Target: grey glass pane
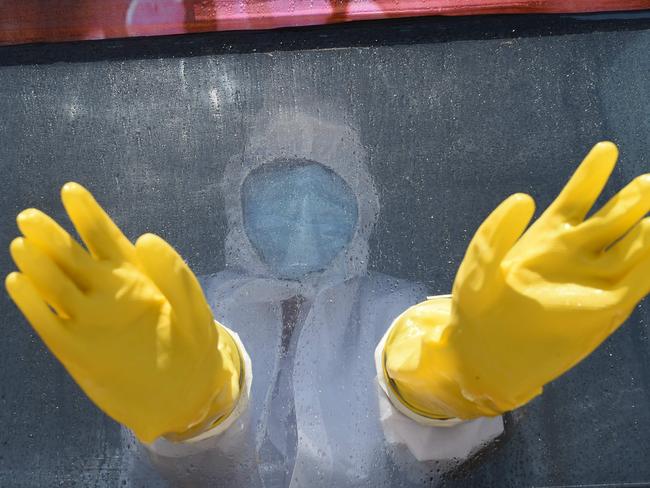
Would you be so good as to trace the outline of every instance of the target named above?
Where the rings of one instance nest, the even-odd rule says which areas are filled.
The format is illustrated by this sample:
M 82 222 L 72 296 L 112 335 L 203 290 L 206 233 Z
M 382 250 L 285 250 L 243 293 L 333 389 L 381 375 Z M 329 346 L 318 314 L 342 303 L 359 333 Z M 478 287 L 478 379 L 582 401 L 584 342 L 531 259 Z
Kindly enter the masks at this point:
M 507 417 L 506 434 L 483 453 L 444 473 L 434 466 L 420 470 L 413 459 L 386 446 L 375 423 L 358 420 L 376 412 L 375 391 L 362 381 L 372 373 L 372 348 L 399 309 L 428 295 L 447 293 L 470 238 L 481 221 L 506 196 L 523 190 L 536 198 L 539 213 L 549 203 L 593 143 L 607 138 L 619 144 L 621 160 L 600 202 L 637 175 L 648 172 L 650 156 L 650 23 L 644 13 L 611 19 L 531 16 L 411 20 L 274 32 L 5 48 L 0 51 L 0 158 L 4 184 L 0 199 L 0 268 L 4 275 L 14 268 L 6 249 L 17 232 L 13 217 L 23 208 L 37 206 L 70 228 L 57 195 L 61 184 L 72 179 L 87 186 L 131 239 L 150 230 L 172 243 L 201 277 L 217 317 L 254 324 L 256 309 L 245 310 L 222 290 L 236 278 L 264 274 L 256 254 L 234 253 L 232 232 L 241 180 L 228 180 L 232 167 L 247 167 L 252 146 L 260 162 L 289 154 L 335 168 L 351 188 L 359 205 L 355 233 L 336 268 L 359 278 L 356 290 L 337 289 L 336 298 L 347 306 L 328 309 L 328 316 L 346 315 L 337 322 L 356 325 L 321 337 L 323 344 L 305 343 L 309 327 L 297 328 L 285 347 L 302 366 L 293 368 L 294 388 L 327 360 L 332 363 L 332 377 L 318 377 L 327 394 L 315 402 L 324 409 L 334 468 L 322 476 L 333 486 L 539 486 L 650 483 L 650 382 L 649 305 L 640 304 L 625 325 L 578 367 L 548 386 L 542 396 Z M 2 292 L 3 339 L 0 346 L 0 486 L 159 486 L 165 481 L 136 456 L 136 446 L 123 431 L 88 400 Z M 259 353 L 252 422 L 262 422 L 273 382 L 275 349 Z M 228 322 L 255 351 L 263 351 L 267 330 Z M 281 303 L 301 303 L 297 316 L 313 305 L 306 287 L 274 299 L 278 316 Z M 316 120 L 309 130 L 292 129 L 290 121 Z M 304 397 L 297 395 L 295 414 L 299 419 Z M 296 431 L 316 436 L 307 422 Z M 259 144 L 259 134 L 266 134 L 271 144 Z M 288 143 L 289 127 L 299 137 Z M 330 356 L 317 356 L 323 346 Z

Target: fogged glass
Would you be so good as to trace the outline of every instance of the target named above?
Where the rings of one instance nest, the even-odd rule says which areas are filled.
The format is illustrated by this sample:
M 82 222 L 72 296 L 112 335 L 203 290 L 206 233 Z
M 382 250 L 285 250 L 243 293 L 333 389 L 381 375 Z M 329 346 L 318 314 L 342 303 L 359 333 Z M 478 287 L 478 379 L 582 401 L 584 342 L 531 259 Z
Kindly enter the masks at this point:
M 426 296 L 450 292 L 457 268 L 476 227 L 501 200 L 515 192 L 531 193 L 541 212 L 558 192 L 588 149 L 598 140 L 614 140 L 622 157 L 601 202 L 636 176 L 647 172 L 650 158 L 650 32 L 646 18 L 633 19 L 501 16 L 409 21 L 298 31 L 12 48 L 0 51 L 0 166 L 4 183 L 0 198 L 0 264 L 5 275 L 13 268 L 6 248 L 17 233 L 14 217 L 22 208 L 39 207 L 69 228 L 57 193 L 64 182 L 74 179 L 87 186 L 132 240 L 145 232 L 157 232 L 176 248 L 200 278 L 216 318 L 239 333 L 253 360 L 254 379 L 249 413 L 222 443 L 176 462 L 159 456 L 153 466 L 129 434 L 91 404 L 4 294 L 0 300 L 2 320 L 0 399 L 0 485 L 5 486 L 175 486 L 482 486 L 540 486 L 641 483 L 650 482 L 650 357 L 648 300 L 641 304 L 619 331 L 570 372 L 547 386 L 540 398 L 506 416 L 506 433 L 480 454 L 456 464 L 421 464 L 404 447 L 387 440 L 381 426 L 372 352 L 395 315 Z

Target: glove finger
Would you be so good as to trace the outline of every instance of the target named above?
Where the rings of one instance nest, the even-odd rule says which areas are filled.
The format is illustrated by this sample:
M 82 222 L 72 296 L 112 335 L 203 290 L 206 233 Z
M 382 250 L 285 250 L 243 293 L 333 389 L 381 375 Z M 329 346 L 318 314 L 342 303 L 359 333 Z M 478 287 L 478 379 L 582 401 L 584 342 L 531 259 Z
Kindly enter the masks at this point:
M 63 273 L 51 259 L 25 238 L 15 238 L 10 245 L 10 253 L 19 270 L 30 279 L 41 295 L 57 312 L 61 316 L 67 318 L 73 317 L 75 311 L 85 299 L 83 295 L 68 276 Z
M 495 274 L 498 273 L 501 262 L 525 230 L 533 215 L 535 208 L 534 200 L 528 195 L 520 193 L 511 196 L 502 202 L 485 220 L 481 225 L 474 236 L 468 248 L 455 280 L 454 289 L 458 288 L 460 292 L 476 294 L 495 284 L 492 280 Z
M 63 322 L 50 308 L 27 277 L 21 273 L 13 272 L 6 277 L 5 284 L 8 293 L 17 306 L 48 347 L 58 356 L 64 354 L 68 347 L 71 337 Z
M 616 146 L 610 142 L 600 142 L 593 147 L 555 200 L 539 219 L 543 220 L 558 216 L 563 221 L 576 224 L 583 220 L 599 196 L 607 182 L 616 164 L 618 153 Z
M 600 251 L 617 240 L 626 233 L 650 211 L 650 173 L 638 177 L 626 186 L 589 219 L 579 226 L 576 230 L 584 244 L 593 250 Z
M 79 184 L 71 182 L 65 184 L 61 191 L 61 197 L 65 208 L 76 229 L 92 255 L 98 259 L 106 260 L 135 262 L 135 251 L 133 246 L 94 198 L 91 193 Z
M 90 286 L 89 274 L 92 267 L 92 259 L 79 243 L 75 240 L 49 216 L 36 209 L 26 209 L 17 216 L 17 223 L 20 230 L 27 239 L 51 258 L 76 284 L 81 290 L 87 290 Z
M 195 276 L 179 254 L 163 239 L 153 234 L 143 234 L 136 242 L 135 246 L 138 260 L 144 268 L 146 273 L 160 290 L 170 303 L 175 313 L 181 320 L 202 325 L 212 320 L 212 315 L 199 283 Z

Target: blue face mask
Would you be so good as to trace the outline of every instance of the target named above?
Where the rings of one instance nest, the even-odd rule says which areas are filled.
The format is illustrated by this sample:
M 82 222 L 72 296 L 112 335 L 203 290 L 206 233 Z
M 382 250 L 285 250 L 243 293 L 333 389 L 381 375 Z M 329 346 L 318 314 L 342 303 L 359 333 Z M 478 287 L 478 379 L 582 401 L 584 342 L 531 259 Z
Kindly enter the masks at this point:
M 260 257 L 281 279 L 298 279 L 308 273 L 323 270 L 345 247 L 353 236 L 357 221 L 357 202 L 352 190 L 341 177 L 318 163 L 295 161 L 263 166 L 250 173 L 243 184 L 242 201 L 245 230 L 253 246 Z

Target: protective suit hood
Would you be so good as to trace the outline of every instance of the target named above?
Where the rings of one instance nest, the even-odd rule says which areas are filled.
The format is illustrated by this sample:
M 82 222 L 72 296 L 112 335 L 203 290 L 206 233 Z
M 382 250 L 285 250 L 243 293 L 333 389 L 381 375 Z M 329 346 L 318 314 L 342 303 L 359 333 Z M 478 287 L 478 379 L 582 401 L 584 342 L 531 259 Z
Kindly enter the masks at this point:
M 228 227 L 228 232 L 225 243 L 226 269 L 261 278 L 270 278 L 276 287 L 280 284 L 292 293 L 300 293 L 306 296 L 312 295 L 325 283 L 332 285 L 366 273 L 368 253 L 368 240 L 378 216 L 379 208 L 378 196 L 365 164 L 366 152 L 360 142 L 357 133 L 346 125 L 300 113 L 285 113 L 266 118 L 258 122 L 242 152 L 229 162 L 222 181 Z M 242 200 L 242 190 L 244 182 L 250 173 L 260 167 L 293 160 L 318 163 L 340 176 L 349 186 L 357 201 L 357 224 L 350 242 L 327 266 L 325 270 L 306 274 L 298 281 L 278 280 L 270 266 L 261 259 L 252 244 L 245 230 Z

